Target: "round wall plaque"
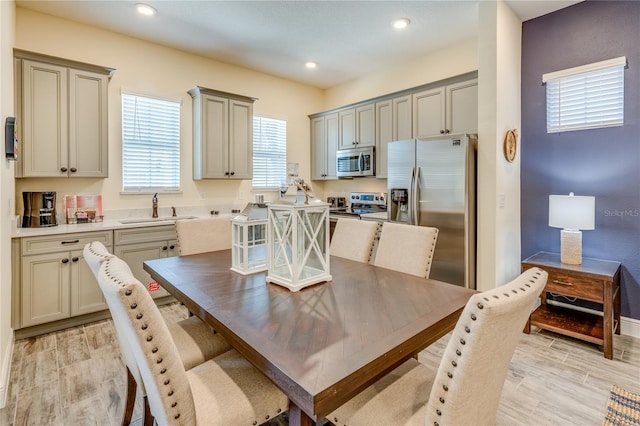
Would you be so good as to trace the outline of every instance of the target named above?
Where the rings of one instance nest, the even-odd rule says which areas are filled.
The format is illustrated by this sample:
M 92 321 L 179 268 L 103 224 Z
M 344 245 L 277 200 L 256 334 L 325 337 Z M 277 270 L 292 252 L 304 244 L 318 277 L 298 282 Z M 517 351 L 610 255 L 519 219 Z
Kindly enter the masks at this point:
M 517 139 L 518 133 L 517 129 L 513 129 L 507 131 L 504 141 L 504 156 L 508 162 L 512 162 L 515 160 L 517 152 Z

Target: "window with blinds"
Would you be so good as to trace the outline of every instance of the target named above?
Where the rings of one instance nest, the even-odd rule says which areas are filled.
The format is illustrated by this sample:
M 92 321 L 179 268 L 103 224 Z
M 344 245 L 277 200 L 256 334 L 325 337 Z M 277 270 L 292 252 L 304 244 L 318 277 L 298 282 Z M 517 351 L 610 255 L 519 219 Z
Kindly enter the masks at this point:
M 286 178 L 286 121 L 277 119 L 253 116 L 253 174 L 252 187 L 255 189 L 275 189 L 279 188 Z
M 168 192 L 180 190 L 180 102 L 149 97 L 122 92 L 122 114 L 123 192 Z
M 547 132 L 552 133 L 624 125 L 624 69 L 626 65 L 626 57 L 620 57 L 609 60 L 546 74 L 543 75 L 543 81 L 546 85 L 546 105 Z

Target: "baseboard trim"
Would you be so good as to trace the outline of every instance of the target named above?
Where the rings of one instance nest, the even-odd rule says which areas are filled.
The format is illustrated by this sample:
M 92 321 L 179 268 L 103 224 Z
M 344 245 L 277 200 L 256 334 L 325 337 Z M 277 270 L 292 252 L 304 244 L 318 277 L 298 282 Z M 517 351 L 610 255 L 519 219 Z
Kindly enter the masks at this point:
M 640 320 L 626 317 L 621 317 L 621 334 L 637 338 L 640 338 Z
M 15 339 L 12 331 L 9 336 L 9 341 L 7 345 L 6 351 L 4 355 L 3 360 L 2 366 L 0 374 L 0 409 L 4 408 L 6 404 L 8 392 L 10 376 L 12 355 L 13 353 Z

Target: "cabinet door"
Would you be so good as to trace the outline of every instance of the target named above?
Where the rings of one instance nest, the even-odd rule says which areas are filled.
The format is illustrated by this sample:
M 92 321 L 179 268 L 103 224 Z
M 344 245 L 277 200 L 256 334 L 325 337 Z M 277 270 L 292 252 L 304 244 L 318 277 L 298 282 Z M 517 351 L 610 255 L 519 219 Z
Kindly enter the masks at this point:
M 202 95 L 200 100 L 202 109 L 200 117 L 195 118 L 198 128 L 196 132 L 200 132 L 201 138 L 193 138 L 199 146 L 194 146 L 194 162 L 201 162 L 198 166 L 193 165 L 195 169 L 201 170 L 201 174 L 193 177 L 197 179 L 204 178 L 225 178 L 229 176 L 228 163 L 229 155 L 228 150 L 229 146 L 228 142 L 229 138 L 228 119 L 228 99 L 210 95 Z
M 21 309 L 22 313 L 21 323 L 22 327 L 26 327 L 67 318 L 70 316 L 70 276 L 72 265 L 69 252 L 60 252 L 58 253 L 28 256 L 24 256 L 21 261 L 22 281 Z
M 376 103 L 375 107 L 376 113 L 375 121 L 376 125 L 376 178 L 387 178 L 387 146 L 389 142 L 393 140 L 393 104 L 392 100 L 388 100 Z
M 411 139 L 413 134 L 412 123 L 412 104 L 411 94 L 393 99 L 393 140 L 402 140 Z
M 339 149 L 345 149 L 356 147 L 356 111 L 354 107 L 350 109 L 338 112 L 339 126 Z
M 356 147 L 362 147 L 375 146 L 375 104 L 374 103 L 356 108 Z
M 337 179 L 337 166 L 336 151 L 338 150 L 339 138 L 339 129 L 338 114 L 336 113 L 325 116 L 325 121 L 326 159 L 326 172 L 325 179 Z
M 107 94 L 108 76 L 101 74 L 70 69 L 69 74 L 69 177 L 86 177 L 97 178 L 108 177 L 108 123 Z
M 416 93 L 412 95 L 413 103 L 413 138 L 423 138 L 441 135 L 445 133 L 445 91 L 444 87 L 437 88 Z
M 82 251 L 71 251 L 71 277 L 70 281 L 71 289 L 71 303 L 70 312 L 72 316 L 85 314 L 108 309 L 107 305 L 102 292 L 92 271 L 84 260 Z
M 253 144 L 252 125 L 253 116 L 252 109 L 252 103 L 231 99 L 229 103 L 229 179 L 252 179 Z
M 447 87 L 447 124 L 446 129 L 453 133 L 477 133 L 478 123 L 478 100 L 477 79 L 476 79 L 448 86 Z
M 22 142 L 22 177 L 66 177 L 69 166 L 68 162 L 67 91 L 67 68 L 28 60 L 24 60 L 22 66 Z
M 146 286 L 155 282 L 143 268 L 143 262 L 152 259 L 165 258 L 170 249 L 169 244 L 166 242 L 154 242 L 135 244 L 120 246 L 116 246 L 114 250 L 114 254 L 119 257 L 127 263 L 135 277 Z M 158 290 L 150 292 L 154 298 L 170 295 L 161 286 Z
M 316 117 L 311 120 L 311 180 L 323 180 L 326 176 L 326 164 L 327 160 L 325 150 L 326 146 L 325 141 L 325 117 Z

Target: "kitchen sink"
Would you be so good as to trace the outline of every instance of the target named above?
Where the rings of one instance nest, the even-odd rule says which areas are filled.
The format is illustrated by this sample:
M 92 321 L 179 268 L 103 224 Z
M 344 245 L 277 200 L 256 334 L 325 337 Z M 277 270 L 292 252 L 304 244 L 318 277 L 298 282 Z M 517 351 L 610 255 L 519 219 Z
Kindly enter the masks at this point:
M 193 219 L 197 216 L 165 216 L 167 217 L 149 218 L 136 218 L 119 220 L 120 223 L 124 224 L 147 223 L 153 223 L 157 222 L 168 221 L 175 222 L 176 220 L 187 219 Z

